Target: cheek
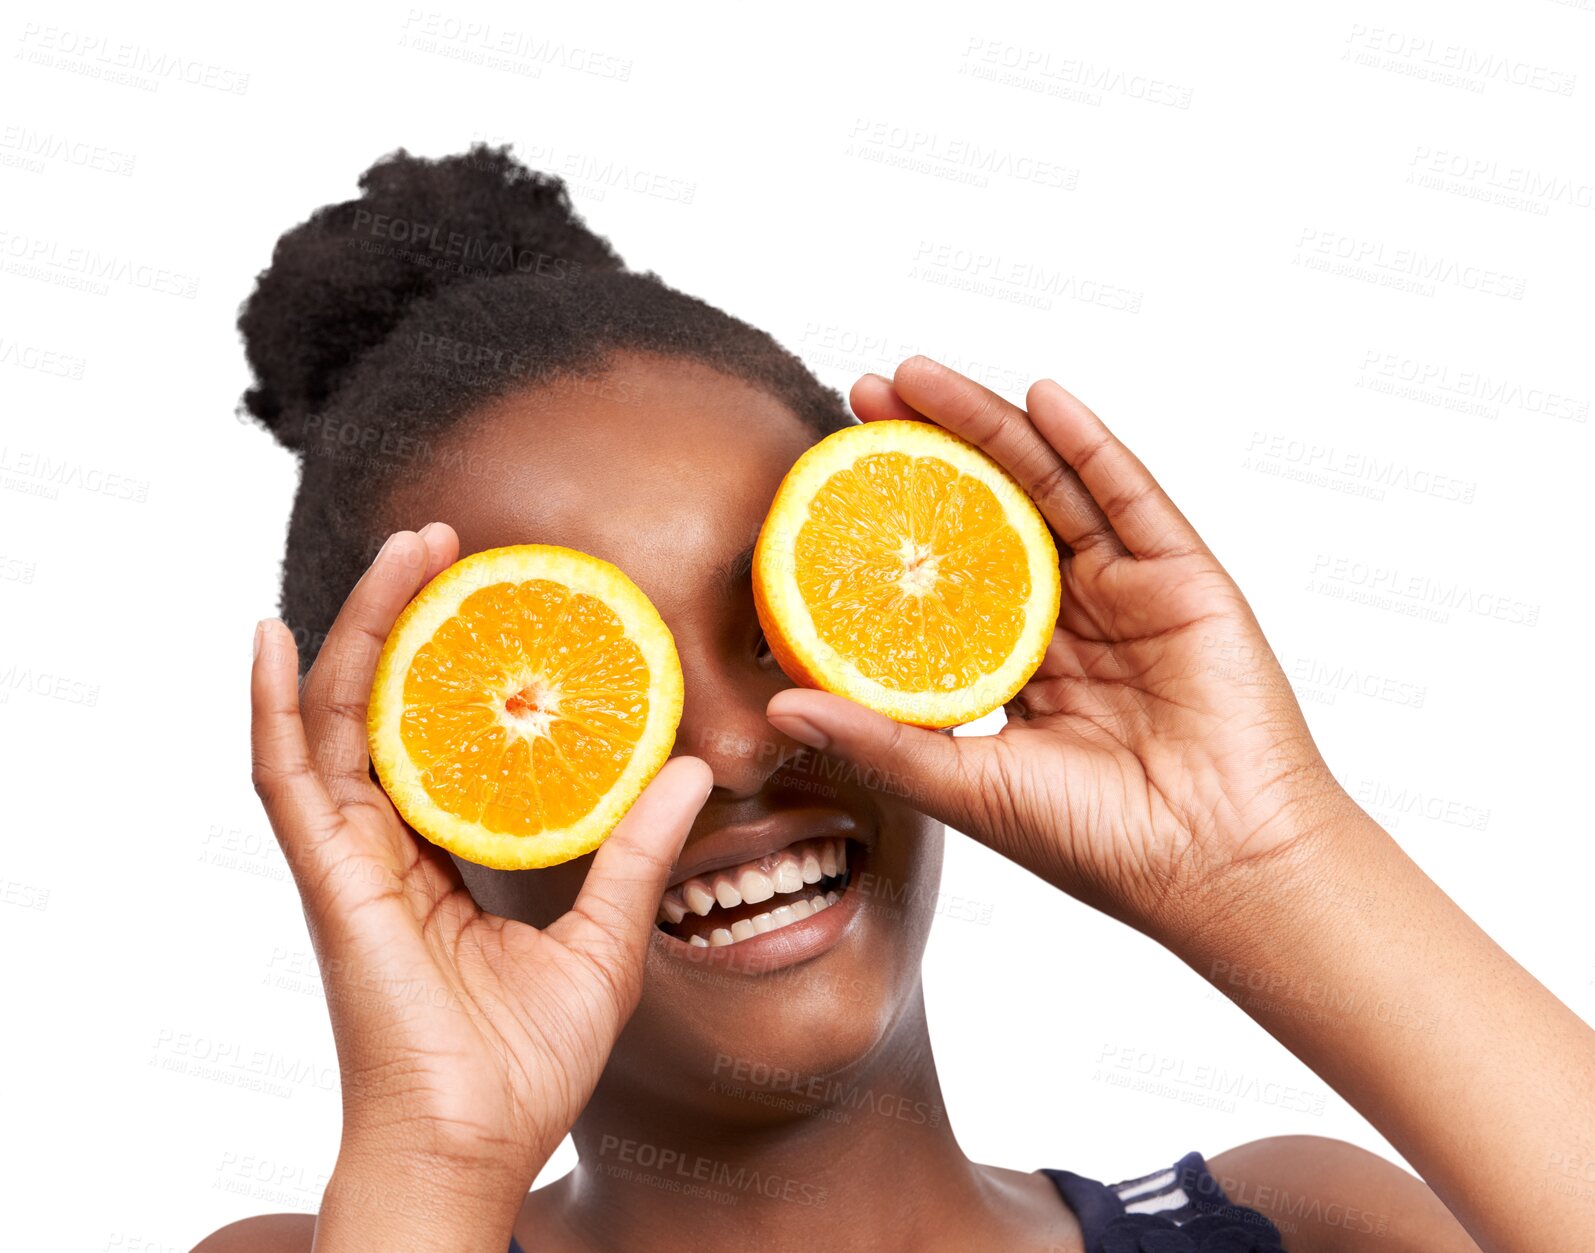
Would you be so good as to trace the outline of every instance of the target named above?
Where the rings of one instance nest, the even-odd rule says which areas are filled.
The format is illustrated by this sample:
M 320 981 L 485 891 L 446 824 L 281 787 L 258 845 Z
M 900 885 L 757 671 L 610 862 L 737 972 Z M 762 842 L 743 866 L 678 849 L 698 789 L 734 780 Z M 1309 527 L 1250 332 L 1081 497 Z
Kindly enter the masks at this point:
M 893 818 L 889 828 L 893 834 L 876 846 L 870 869 L 858 884 L 876 924 L 870 934 L 916 974 L 939 900 L 946 828 L 939 823 L 909 810 Z
M 895 972 L 898 983 L 917 986 L 922 976 L 922 964 L 931 929 L 938 914 L 943 860 L 944 830 L 939 823 L 920 818 L 922 825 L 906 843 L 905 864 L 901 872 L 910 889 L 895 924 L 895 935 L 892 947 L 897 968 Z
M 497 870 L 464 861 L 450 855 L 475 903 L 488 913 L 545 928 L 568 911 L 575 902 L 592 862 L 591 854 L 561 865 L 540 870 L 512 871 Z
M 915 884 L 923 907 L 932 913 L 940 886 L 943 866 L 946 828 L 940 823 L 923 815 L 915 814 L 911 822 L 907 824 L 908 834 L 904 842 L 908 849 L 907 873 Z

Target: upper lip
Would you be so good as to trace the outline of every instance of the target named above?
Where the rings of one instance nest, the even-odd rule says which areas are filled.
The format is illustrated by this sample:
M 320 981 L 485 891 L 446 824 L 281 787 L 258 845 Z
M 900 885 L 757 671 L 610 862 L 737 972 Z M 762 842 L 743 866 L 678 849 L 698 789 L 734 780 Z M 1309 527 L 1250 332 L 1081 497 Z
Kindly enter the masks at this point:
M 780 812 L 752 822 L 722 827 L 690 847 L 691 856 L 679 863 L 667 886 L 673 887 L 699 875 L 756 860 L 779 851 L 800 840 L 815 838 L 842 838 L 867 843 L 869 833 L 860 818 L 843 810 L 807 808 Z

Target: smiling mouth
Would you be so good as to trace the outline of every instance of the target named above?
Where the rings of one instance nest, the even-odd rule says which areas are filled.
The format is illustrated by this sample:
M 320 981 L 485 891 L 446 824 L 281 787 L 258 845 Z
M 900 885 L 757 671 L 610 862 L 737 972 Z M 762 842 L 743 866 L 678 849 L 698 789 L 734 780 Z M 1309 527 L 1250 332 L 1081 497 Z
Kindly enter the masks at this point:
M 667 934 L 696 947 L 725 947 L 797 924 L 838 903 L 849 885 L 849 841 L 844 838 L 804 839 L 758 859 L 695 876 L 669 889 L 661 901 L 656 926 Z

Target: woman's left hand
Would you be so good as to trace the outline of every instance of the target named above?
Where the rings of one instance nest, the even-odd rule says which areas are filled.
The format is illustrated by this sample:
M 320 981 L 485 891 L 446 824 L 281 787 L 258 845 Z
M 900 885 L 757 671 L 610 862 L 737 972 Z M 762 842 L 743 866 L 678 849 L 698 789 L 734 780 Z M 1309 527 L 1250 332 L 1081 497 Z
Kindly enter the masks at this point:
M 1556 1249 L 1589 1224 L 1587 1200 L 1546 1184 L 1547 1170 L 1594 1156 L 1595 1039 L 1590 1028 L 1499 948 L 1353 803 L 1322 761 L 1285 677 L 1239 589 L 1140 462 L 1079 402 L 1050 380 L 1032 386 L 1023 411 L 953 371 L 916 357 L 887 379 L 869 375 L 853 389 L 853 406 L 863 419 L 927 417 L 985 449 L 1026 488 L 1062 542 L 1063 603 L 1048 654 L 996 736 L 957 738 L 897 724 L 830 693 L 788 688 L 770 699 L 769 718 L 787 735 L 863 765 L 921 807 L 1173 949 L 1339 1092 L 1413 1165 L 1483 1250 Z M 1351 914 L 1336 889 L 1340 883 L 1378 884 L 1380 909 Z M 1236 992 L 1264 974 L 1269 995 Z
M 1232 868 L 1277 854 L 1327 814 L 1343 815 L 1351 804 L 1318 753 L 1287 681 L 1240 590 L 1139 460 L 1087 408 L 1053 381 L 1032 386 L 1023 410 L 946 367 L 919 356 L 902 363 L 892 381 L 867 375 L 853 388 L 852 403 L 861 419 L 927 418 L 982 448 L 1009 471 L 1030 495 L 1061 542 L 1062 604 L 1052 641 L 1041 667 L 1007 707 L 1009 723 L 995 736 L 959 738 L 900 724 L 827 692 L 788 688 L 771 699 L 767 714 L 777 730 L 887 776 L 890 789 L 1096 907 L 1170 943 L 1216 908 L 1209 892 Z

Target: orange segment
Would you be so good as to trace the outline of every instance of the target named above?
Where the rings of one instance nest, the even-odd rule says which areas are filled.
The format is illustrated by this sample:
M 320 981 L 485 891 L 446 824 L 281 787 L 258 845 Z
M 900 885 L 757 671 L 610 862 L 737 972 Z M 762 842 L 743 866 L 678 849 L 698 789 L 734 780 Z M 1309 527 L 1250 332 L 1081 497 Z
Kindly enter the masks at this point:
M 1060 592 L 1059 558 L 1050 533 L 1031 500 L 997 464 L 970 444 L 927 422 L 883 421 L 843 429 L 808 450 L 784 479 L 759 537 L 754 566 L 755 597 L 762 626 L 775 656 L 795 682 L 843 694 L 900 721 L 940 727 L 971 721 L 1009 701 L 1039 665 L 1056 623 Z
M 617 568 L 594 557 L 552 546 L 529 545 L 489 550 L 464 559 L 435 578 L 404 611 L 384 646 L 371 696 L 368 725 L 372 759 L 383 785 L 407 822 L 425 837 L 466 859 L 501 869 L 553 865 L 590 851 L 607 836 L 646 783 L 669 756 L 682 707 L 682 675 L 670 633 L 642 592 Z

